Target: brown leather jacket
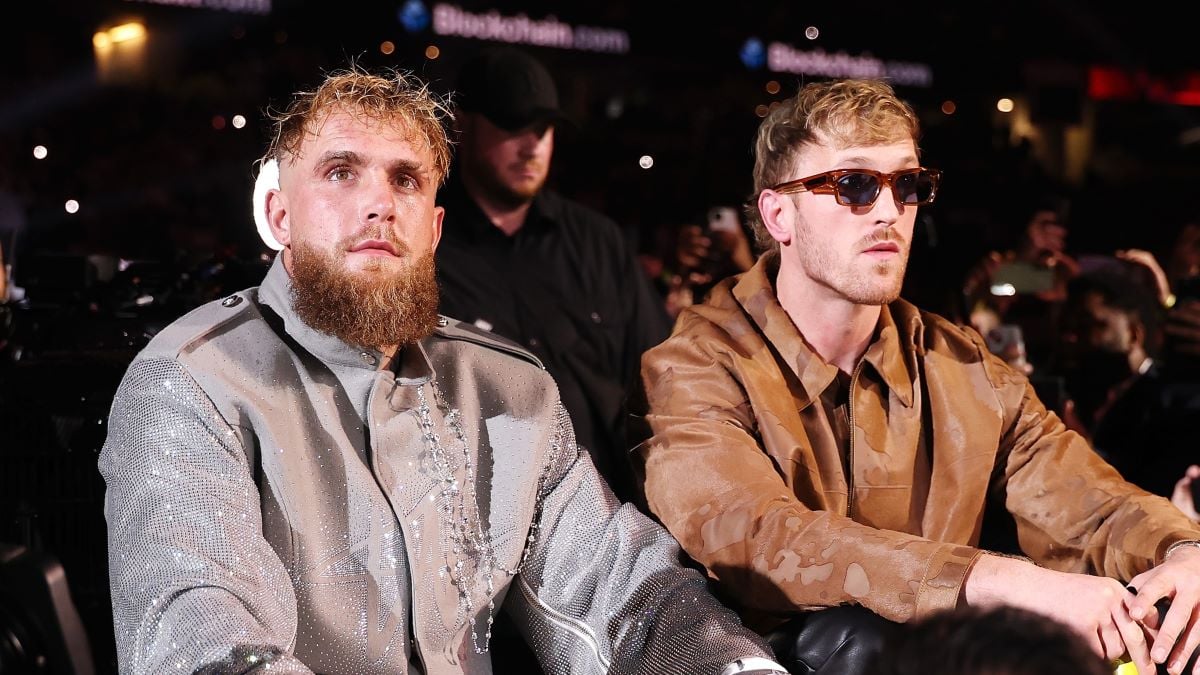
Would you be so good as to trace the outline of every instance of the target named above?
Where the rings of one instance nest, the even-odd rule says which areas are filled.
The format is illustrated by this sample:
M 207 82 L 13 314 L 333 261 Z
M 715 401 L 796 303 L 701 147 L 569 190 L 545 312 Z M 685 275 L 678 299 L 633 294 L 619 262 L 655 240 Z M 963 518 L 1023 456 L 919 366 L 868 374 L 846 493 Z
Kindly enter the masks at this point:
M 1200 531 L 1168 502 L 1126 482 L 1038 400 L 1026 378 L 989 353 L 979 335 L 899 300 L 883 308 L 876 337 L 852 375 L 849 411 L 851 437 L 845 461 L 818 398 L 838 372 L 807 346 L 773 291 L 774 268 L 765 257 L 748 272 L 718 284 L 705 302 L 682 313 L 671 338 L 645 354 L 642 366 L 648 439 L 634 449 L 634 464 L 641 476 L 647 505 L 756 627 L 765 628 L 792 611 L 857 603 L 888 619 L 904 622 L 956 604 L 964 580 L 977 555 L 986 506 L 1002 506 L 1014 519 L 1021 549 L 1037 563 L 1058 570 L 1096 573 L 1126 580 L 1154 565 L 1174 541 L 1200 538 Z

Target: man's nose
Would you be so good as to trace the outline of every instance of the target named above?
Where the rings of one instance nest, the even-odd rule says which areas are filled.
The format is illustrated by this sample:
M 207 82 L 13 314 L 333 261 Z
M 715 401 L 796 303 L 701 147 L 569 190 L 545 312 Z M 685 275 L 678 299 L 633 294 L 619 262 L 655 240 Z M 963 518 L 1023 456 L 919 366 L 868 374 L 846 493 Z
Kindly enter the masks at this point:
M 390 181 L 386 176 L 382 177 L 365 174 L 362 180 L 362 198 L 360 204 L 361 218 L 362 222 L 392 222 L 395 218 L 395 195 Z
M 900 216 L 900 206 L 897 204 L 893 188 L 890 184 L 885 184 L 880 187 L 880 191 L 872 208 L 872 212 L 878 221 L 890 224 L 896 222 Z

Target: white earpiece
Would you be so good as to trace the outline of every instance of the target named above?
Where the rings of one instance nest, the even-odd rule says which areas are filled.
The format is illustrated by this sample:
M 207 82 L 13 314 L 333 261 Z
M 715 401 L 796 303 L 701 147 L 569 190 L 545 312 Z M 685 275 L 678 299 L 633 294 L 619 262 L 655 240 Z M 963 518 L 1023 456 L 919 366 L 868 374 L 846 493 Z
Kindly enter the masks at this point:
M 274 158 L 263 162 L 255 183 L 252 201 L 254 221 L 259 235 L 263 242 L 270 248 L 277 251 L 284 248 L 275 238 L 271 231 L 267 215 L 266 197 L 269 191 L 279 188 L 279 168 L 278 163 Z

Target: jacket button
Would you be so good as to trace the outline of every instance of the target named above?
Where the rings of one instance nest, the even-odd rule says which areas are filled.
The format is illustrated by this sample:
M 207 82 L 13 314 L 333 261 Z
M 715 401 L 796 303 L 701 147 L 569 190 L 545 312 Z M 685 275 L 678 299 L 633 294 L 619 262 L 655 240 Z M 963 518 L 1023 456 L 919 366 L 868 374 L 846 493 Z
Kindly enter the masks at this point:
M 443 316 L 439 316 L 437 320 L 437 326 L 443 328 L 447 326 L 449 322 L 447 318 Z
M 364 351 L 360 353 L 360 357 L 363 362 L 367 365 L 376 365 L 377 359 L 373 354 Z
M 242 302 L 242 298 L 237 295 L 232 295 L 225 298 L 221 301 L 221 305 L 227 308 L 236 306 Z

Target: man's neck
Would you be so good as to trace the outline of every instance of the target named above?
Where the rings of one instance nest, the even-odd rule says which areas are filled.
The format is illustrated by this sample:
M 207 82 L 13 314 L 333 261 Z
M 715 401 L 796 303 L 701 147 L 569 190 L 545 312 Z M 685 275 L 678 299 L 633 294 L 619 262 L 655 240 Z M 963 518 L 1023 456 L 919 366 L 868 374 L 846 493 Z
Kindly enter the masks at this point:
M 391 345 L 379 347 L 379 351 L 382 352 L 382 357 L 379 362 L 377 370 L 392 369 L 392 363 L 396 355 L 400 348 L 399 345 Z
M 881 306 L 856 304 L 837 296 L 833 291 L 799 275 L 779 273 L 776 285 L 778 300 L 800 333 L 812 348 L 827 362 L 834 365 L 844 372 L 851 374 L 869 346 L 880 316 Z
M 507 236 L 512 236 L 523 227 L 528 212 L 532 204 L 532 199 L 515 205 L 508 201 L 494 199 L 489 195 L 487 190 L 466 171 L 462 175 L 463 185 L 471 199 L 476 203 L 490 222 Z

